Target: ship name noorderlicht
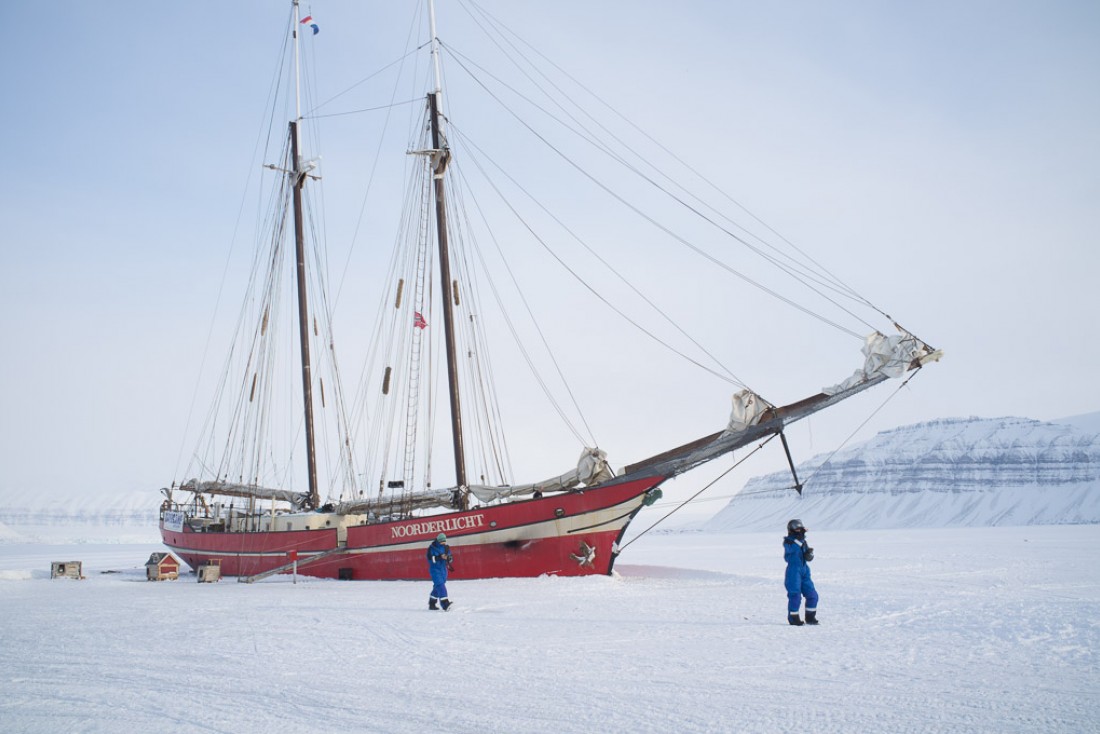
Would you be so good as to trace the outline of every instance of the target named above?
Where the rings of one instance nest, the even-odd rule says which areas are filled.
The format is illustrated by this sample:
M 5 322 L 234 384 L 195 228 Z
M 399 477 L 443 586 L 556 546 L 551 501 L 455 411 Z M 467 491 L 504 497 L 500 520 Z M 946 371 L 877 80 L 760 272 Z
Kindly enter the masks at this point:
M 393 526 L 392 531 L 392 537 L 396 539 L 422 535 L 427 535 L 479 528 L 484 526 L 484 514 L 478 514 L 467 516 L 450 518 L 443 520 L 418 522 L 405 525 Z

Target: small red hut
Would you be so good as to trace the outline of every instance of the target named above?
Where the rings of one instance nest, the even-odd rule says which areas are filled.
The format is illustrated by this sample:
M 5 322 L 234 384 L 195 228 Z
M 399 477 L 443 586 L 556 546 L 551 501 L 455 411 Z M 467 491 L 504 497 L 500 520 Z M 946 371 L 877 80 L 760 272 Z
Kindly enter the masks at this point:
M 150 557 L 146 564 L 147 574 L 147 580 L 151 581 L 170 580 L 174 580 L 178 579 L 180 563 L 171 553 L 163 552 L 155 552 Z

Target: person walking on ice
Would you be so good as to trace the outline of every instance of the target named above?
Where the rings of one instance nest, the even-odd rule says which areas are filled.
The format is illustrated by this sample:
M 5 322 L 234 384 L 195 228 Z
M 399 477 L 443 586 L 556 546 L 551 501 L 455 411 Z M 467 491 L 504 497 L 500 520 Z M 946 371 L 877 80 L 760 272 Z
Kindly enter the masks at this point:
M 440 533 L 427 549 L 427 558 L 430 575 L 433 582 L 433 587 L 429 601 L 429 610 L 435 610 L 440 608 L 437 604 L 441 606 L 444 611 L 448 610 L 452 603 L 448 598 L 446 587 L 446 581 L 453 562 L 453 556 L 447 542 L 445 533 Z
M 813 559 L 813 550 L 808 544 L 805 537 L 807 530 L 799 519 L 791 519 L 787 525 L 787 536 L 783 538 L 784 558 L 787 563 L 784 582 L 788 597 L 788 621 L 790 625 L 799 626 L 804 624 L 799 614 L 803 596 L 806 602 L 805 615 L 805 624 L 817 625 L 816 609 L 819 597 L 812 580 L 809 564 Z

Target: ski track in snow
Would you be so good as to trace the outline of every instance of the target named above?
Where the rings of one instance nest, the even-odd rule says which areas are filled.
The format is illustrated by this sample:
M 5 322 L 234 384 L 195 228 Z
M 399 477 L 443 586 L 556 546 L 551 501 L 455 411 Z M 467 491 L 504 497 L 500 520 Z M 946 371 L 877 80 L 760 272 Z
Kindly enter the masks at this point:
M 1099 715 L 1100 579 L 1093 553 L 1100 540 L 1100 525 L 1009 528 L 811 532 L 822 622 L 817 628 L 786 625 L 779 532 L 742 535 L 695 533 L 646 535 L 622 554 L 613 577 L 461 581 L 448 584 L 456 605 L 449 613 L 426 610 L 430 582 L 342 582 L 281 576 L 255 584 L 144 581 L 143 563 L 157 543 L 100 545 L 0 544 L 0 732 L 591 732 L 1069 732 L 1094 731 Z M 49 580 L 49 563 L 56 560 L 83 560 L 85 581 Z

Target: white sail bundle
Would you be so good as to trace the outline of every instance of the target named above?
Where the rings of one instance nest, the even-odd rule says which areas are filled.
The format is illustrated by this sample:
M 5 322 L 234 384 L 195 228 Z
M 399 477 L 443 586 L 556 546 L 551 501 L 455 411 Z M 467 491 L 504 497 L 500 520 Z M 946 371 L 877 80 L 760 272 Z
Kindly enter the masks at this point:
M 746 428 L 757 423 L 764 412 L 772 406 L 765 400 L 750 390 L 746 389 L 740 391 L 732 396 L 732 405 L 730 417 L 726 431 L 732 433 L 741 431 Z
M 544 481 L 529 484 L 497 487 L 493 486 L 474 485 L 469 487 L 470 492 L 480 501 L 485 503 L 513 496 L 532 494 L 537 491 L 544 492 L 561 491 L 583 485 L 597 484 L 612 478 L 614 474 L 608 465 L 606 452 L 596 448 L 584 448 L 579 459 L 577 468 L 571 471 Z
M 455 499 L 455 489 L 430 489 L 371 500 L 360 500 L 338 503 L 334 510 L 339 514 L 354 514 L 369 513 L 381 517 L 405 514 L 412 511 L 438 507 L 453 507 Z
M 177 487 L 181 490 L 193 492 L 197 494 L 205 494 L 279 501 L 287 502 L 296 507 L 303 507 L 308 503 L 309 497 L 308 493 L 296 492 L 292 490 L 275 489 L 243 484 L 217 481 L 200 481 L 193 479 Z
M 931 349 L 923 342 L 907 332 L 888 337 L 879 332 L 875 332 L 867 336 L 862 351 L 865 356 L 864 366 L 842 382 L 832 386 L 823 388 L 822 392 L 827 395 L 834 395 L 875 377 L 881 376 L 897 378 L 905 374 L 917 360 L 922 361 L 931 354 Z

